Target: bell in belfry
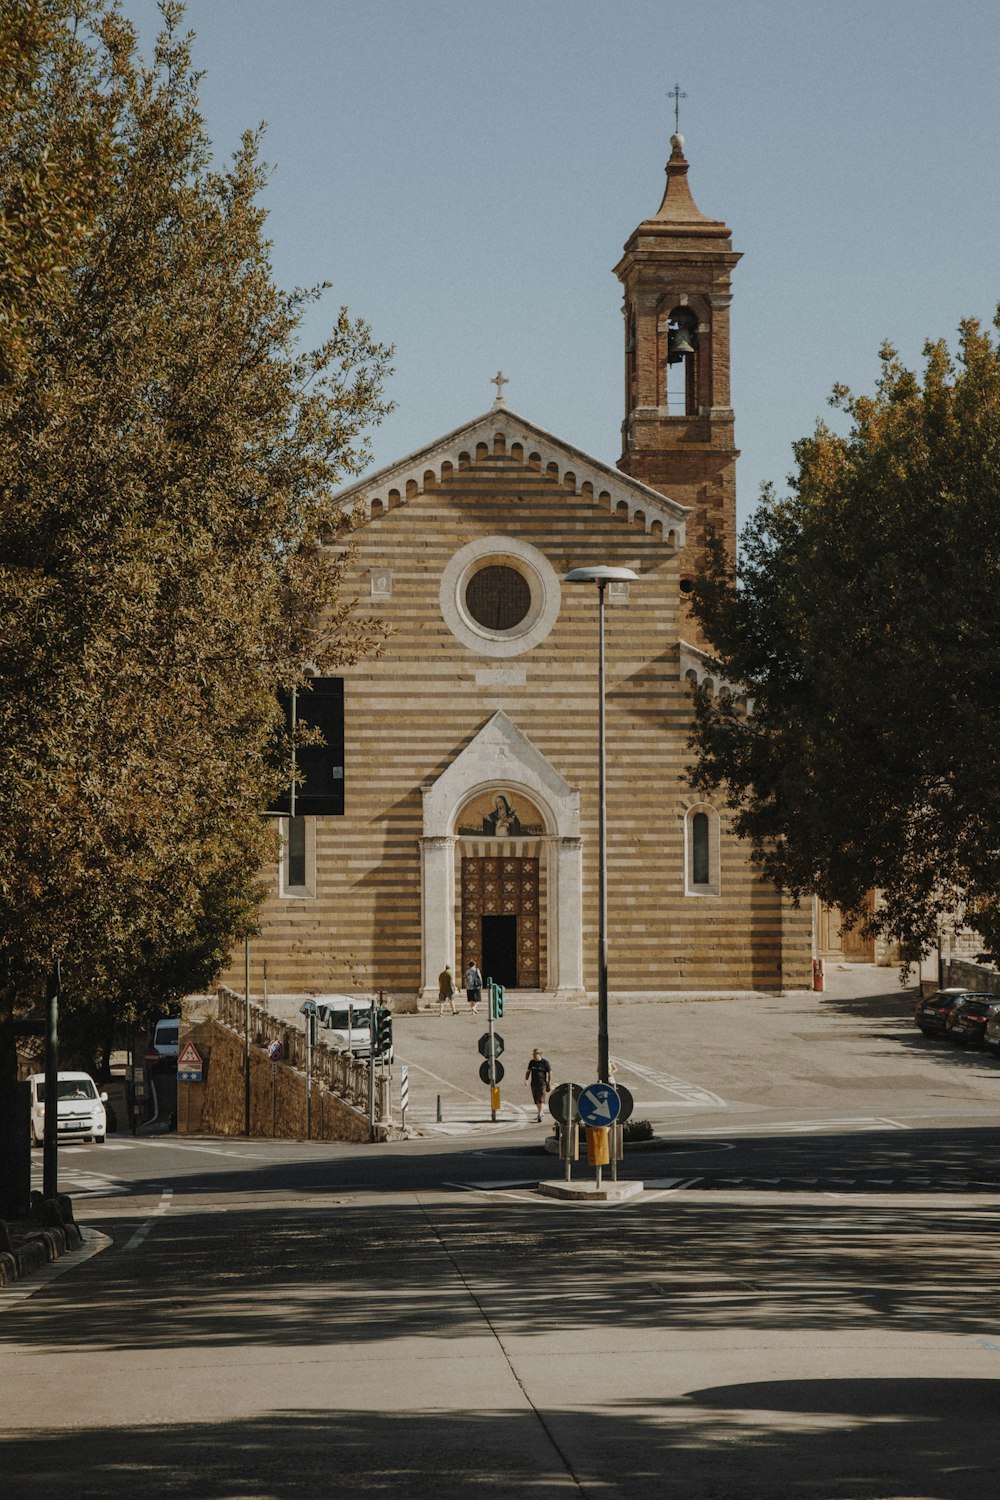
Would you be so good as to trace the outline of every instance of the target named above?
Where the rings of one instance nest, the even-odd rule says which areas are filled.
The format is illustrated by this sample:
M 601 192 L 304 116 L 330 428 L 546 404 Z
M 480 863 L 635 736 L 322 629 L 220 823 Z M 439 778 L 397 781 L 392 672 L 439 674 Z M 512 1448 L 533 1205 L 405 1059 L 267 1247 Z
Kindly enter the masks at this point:
M 680 362 L 687 355 L 693 355 L 695 351 L 691 336 L 691 330 L 683 324 L 670 329 L 668 337 L 668 363 L 672 364 Z

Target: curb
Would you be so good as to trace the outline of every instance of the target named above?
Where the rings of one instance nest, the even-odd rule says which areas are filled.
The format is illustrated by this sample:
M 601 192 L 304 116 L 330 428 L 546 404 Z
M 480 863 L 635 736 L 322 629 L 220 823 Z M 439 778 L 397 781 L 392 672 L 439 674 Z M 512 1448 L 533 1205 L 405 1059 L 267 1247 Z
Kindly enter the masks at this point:
M 592 1202 L 619 1202 L 643 1194 L 644 1184 L 640 1181 L 628 1179 L 605 1183 L 599 1188 L 593 1183 L 544 1180 L 538 1183 L 536 1191 L 543 1196 L 562 1200 Z
M 65 1194 L 53 1202 L 41 1205 L 43 1218 L 60 1221 L 41 1224 L 19 1244 L 0 1251 L 0 1286 L 6 1286 L 28 1276 L 83 1244 L 81 1231 L 72 1218 L 72 1206 Z M 11 1244 L 7 1234 L 6 1243 Z

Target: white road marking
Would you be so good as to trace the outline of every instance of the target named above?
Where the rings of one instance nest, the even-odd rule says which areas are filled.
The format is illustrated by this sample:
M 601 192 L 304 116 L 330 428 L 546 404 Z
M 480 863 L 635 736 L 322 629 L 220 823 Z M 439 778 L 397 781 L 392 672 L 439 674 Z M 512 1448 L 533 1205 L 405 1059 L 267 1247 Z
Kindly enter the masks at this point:
M 699 1131 L 699 1136 L 703 1138 L 722 1136 L 728 1137 L 737 1136 L 741 1137 L 766 1136 L 774 1134 L 807 1134 L 838 1130 L 849 1126 L 859 1133 L 880 1130 L 888 1127 L 904 1131 L 910 1127 L 882 1117 L 833 1117 L 819 1120 L 787 1121 L 762 1121 L 756 1124 L 729 1123 L 725 1126 L 707 1127 Z
M 162 1193 L 160 1205 L 154 1210 L 151 1218 L 137 1230 L 123 1248 L 126 1252 L 138 1247 L 153 1228 L 156 1218 L 166 1214 L 170 1206 L 170 1201 L 173 1195 L 173 1189 L 165 1188 Z
M 649 1198 L 653 1196 L 670 1196 L 677 1193 L 698 1182 L 701 1178 L 695 1177 L 686 1178 L 669 1178 L 648 1180 L 644 1180 L 644 1197 Z
M 446 1089 L 453 1093 L 457 1092 L 462 1094 L 466 1097 L 478 1101 L 482 1098 L 481 1094 L 474 1094 L 442 1078 L 438 1075 L 416 1063 L 411 1062 L 407 1064 L 411 1073 L 416 1072 L 422 1073 L 427 1077 L 442 1085 Z
M 77 1196 L 114 1196 L 127 1195 L 134 1190 L 128 1185 L 124 1184 L 118 1179 L 111 1178 L 95 1173 L 72 1169 L 60 1174 L 61 1181 L 72 1189 Z
M 619 1070 L 623 1070 L 640 1078 L 649 1085 L 676 1096 L 674 1102 L 678 1105 L 704 1107 L 727 1108 L 726 1100 L 698 1085 L 643 1064 L 616 1057 L 611 1060 Z
M 184 1150 L 206 1154 L 213 1154 L 240 1160 L 251 1159 L 268 1160 L 272 1159 L 269 1153 L 257 1152 L 240 1149 L 223 1149 L 194 1144 L 181 1143 L 175 1139 L 167 1140 L 159 1138 L 146 1140 L 143 1144 L 155 1145 L 177 1150 Z
M 126 1151 L 133 1149 L 131 1144 L 109 1140 L 100 1146 L 101 1152 Z M 90 1148 L 81 1143 L 72 1145 L 59 1145 L 59 1156 L 77 1154 Z

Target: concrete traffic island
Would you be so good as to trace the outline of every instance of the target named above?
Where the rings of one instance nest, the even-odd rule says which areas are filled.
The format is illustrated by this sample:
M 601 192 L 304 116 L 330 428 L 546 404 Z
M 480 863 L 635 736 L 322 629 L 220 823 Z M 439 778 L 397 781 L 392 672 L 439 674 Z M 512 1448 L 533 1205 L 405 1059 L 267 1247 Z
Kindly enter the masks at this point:
M 544 1196 L 569 1200 L 599 1202 L 617 1202 L 640 1195 L 644 1190 L 644 1182 L 632 1180 L 605 1182 L 598 1187 L 595 1182 L 555 1180 L 539 1181 L 537 1191 Z

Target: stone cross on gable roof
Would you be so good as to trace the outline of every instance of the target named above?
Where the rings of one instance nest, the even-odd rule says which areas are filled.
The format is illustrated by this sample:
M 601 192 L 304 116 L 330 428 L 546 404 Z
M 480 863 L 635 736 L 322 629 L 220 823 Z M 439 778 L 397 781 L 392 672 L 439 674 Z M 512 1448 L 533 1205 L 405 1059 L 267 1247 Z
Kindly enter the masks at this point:
M 505 405 L 503 394 L 502 387 L 509 382 L 507 378 L 503 376 L 502 371 L 498 370 L 497 375 L 493 377 L 491 382 L 497 386 L 497 395 L 494 402 L 495 406 Z

